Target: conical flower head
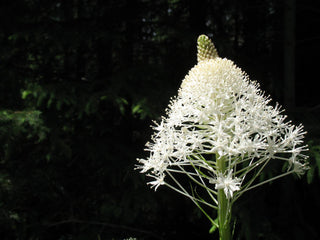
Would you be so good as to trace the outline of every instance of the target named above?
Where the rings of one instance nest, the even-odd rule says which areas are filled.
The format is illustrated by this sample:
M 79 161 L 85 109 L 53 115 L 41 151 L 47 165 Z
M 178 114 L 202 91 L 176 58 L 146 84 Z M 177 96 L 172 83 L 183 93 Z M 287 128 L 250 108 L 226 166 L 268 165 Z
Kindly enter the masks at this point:
M 197 58 L 198 62 L 199 62 L 210 59 L 214 59 L 214 58 L 218 57 L 217 51 L 212 41 L 205 35 L 201 35 L 198 37 L 197 44 Z
M 200 36 L 198 40 L 198 64 L 191 69 L 184 79 L 179 90 L 177 97 L 171 100 L 167 110 L 167 115 L 163 117 L 161 122 L 154 127 L 155 132 L 152 138 L 152 142 L 147 144 L 150 155 L 148 159 L 139 159 L 142 171 L 147 172 L 157 180 L 151 183 L 157 187 L 159 183 L 164 184 L 164 177 L 171 172 L 187 171 L 192 176 L 199 175 L 199 169 L 205 169 L 207 174 L 201 171 L 200 177 L 208 178 L 209 183 L 212 178 L 216 179 L 227 172 L 232 174 L 227 178 L 232 182 L 232 178 L 244 180 L 247 172 L 259 167 L 264 166 L 271 160 L 283 161 L 288 162 L 288 171 L 293 171 L 297 173 L 303 173 L 306 167 L 305 161 L 306 156 L 301 153 L 308 149 L 303 144 L 303 125 L 296 126 L 287 121 L 278 104 L 274 107 L 270 105 L 270 99 L 260 90 L 257 82 L 251 81 L 245 73 L 230 60 L 218 56 L 213 44 L 207 37 Z M 219 172 L 214 163 L 205 160 L 206 156 L 213 156 L 226 158 L 226 172 Z M 185 170 L 189 165 L 196 170 L 192 173 Z M 240 182 L 237 181 L 237 188 L 228 188 L 240 191 Z M 224 185 L 216 181 L 216 187 Z M 228 192 L 228 196 L 233 196 L 232 192 Z

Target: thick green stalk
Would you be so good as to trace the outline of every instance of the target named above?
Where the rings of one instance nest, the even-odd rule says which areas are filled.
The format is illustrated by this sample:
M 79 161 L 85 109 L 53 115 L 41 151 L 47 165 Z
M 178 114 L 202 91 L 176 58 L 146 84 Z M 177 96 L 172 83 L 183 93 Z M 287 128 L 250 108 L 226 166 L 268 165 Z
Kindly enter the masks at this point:
M 231 207 L 230 203 L 225 194 L 223 189 L 219 189 L 218 192 L 218 218 L 219 232 L 220 240 L 230 240 L 232 239 L 230 226 L 231 212 Z M 217 170 L 223 174 L 225 174 L 226 167 L 226 163 L 224 158 L 222 157 L 217 157 Z

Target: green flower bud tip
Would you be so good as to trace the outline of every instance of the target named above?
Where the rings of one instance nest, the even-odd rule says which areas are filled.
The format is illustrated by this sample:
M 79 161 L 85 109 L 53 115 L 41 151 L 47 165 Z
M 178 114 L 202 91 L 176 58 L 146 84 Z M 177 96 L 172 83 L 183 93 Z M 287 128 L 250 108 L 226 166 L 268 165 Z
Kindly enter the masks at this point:
M 200 62 L 206 60 L 213 59 L 219 56 L 216 49 L 212 41 L 205 35 L 201 35 L 198 37 L 197 44 L 197 61 Z

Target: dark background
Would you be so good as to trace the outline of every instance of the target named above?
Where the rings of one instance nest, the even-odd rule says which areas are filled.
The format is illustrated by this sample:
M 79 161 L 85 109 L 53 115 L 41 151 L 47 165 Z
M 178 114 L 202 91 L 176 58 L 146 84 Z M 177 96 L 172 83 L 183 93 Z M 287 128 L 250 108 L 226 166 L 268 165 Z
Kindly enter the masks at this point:
M 291 176 L 247 193 L 234 205 L 234 215 L 236 219 L 235 239 L 257 240 L 272 239 L 319 239 L 320 193 L 319 175 L 320 159 L 319 102 L 320 8 L 318 1 L 306 0 L 212 0 L 195 1 L 189 0 L 108 0 L 55 0 L 51 1 L 29 0 L 1 0 L 0 8 L 0 238 L 25 240 L 42 239 L 122 239 L 130 237 L 140 239 L 217 239 L 217 233 L 209 234 L 210 224 L 189 200 L 163 187 L 154 192 L 146 186 L 147 178 L 133 170 L 137 157 L 144 157 L 147 153 L 143 152 L 145 142 L 149 140 L 151 120 L 157 120 L 163 115 L 170 98 L 176 94 L 182 79 L 196 62 L 196 40 L 199 34 L 206 34 L 212 38 L 221 57 L 228 57 L 260 83 L 263 90 L 287 109 L 286 113 L 294 123 L 303 123 L 308 132 L 306 140 L 310 147 L 310 169 L 302 179 Z

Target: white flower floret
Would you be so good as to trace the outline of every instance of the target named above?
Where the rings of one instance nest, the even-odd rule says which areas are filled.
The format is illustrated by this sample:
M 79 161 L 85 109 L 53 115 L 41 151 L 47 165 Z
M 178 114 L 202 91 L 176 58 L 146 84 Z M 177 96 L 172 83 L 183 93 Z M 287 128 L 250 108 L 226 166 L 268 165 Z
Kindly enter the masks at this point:
M 218 189 L 223 189 L 225 194 L 228 199 L 230 199 L 233 197 L 233 193 L 240 190 L 241 182 L 241 181 L 239 178 L 235 177 L 233 177 L 233 172 L 231 169 L 226 176 L 221 173 L 219 173 L 216 179 L 210 179 L 209 182 L 213 184 L 215 184 L 215 189 L 220 190 Z
M 165 184 L 164 180 L 165 176 L 165 174 L 160 174 L 160 175 L 156 177 L 154 181 L 148 182 L 148 185 L 152 185 L 151 186 L 152 189 L 154 186 L 156 192 L 157 188 L 161 185 L 164 185 Z M 149 176 L 153 177 L 152 175 Z

